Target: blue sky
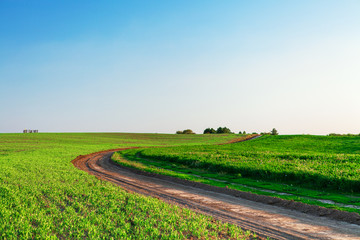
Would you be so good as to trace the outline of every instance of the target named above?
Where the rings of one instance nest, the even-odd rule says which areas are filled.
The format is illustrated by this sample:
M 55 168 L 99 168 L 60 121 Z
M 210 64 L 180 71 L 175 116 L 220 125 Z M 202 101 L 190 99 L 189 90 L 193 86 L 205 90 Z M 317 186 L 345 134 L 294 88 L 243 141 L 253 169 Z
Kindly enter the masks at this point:
M 178 130 L 190 128 L 199 133 L 208 127 L 226 126 L 235 131 L 268 131 L 275 127 L 283 134 L 327 134 L 331 132 L 346 133 L 360 133 L 360 69 L 360 1 L 354 1 L 141 1 L 41 1 L 1 0 L 0 5 L 0 132 L 18 132 L 26 128 L 52 132 L 91 132 L 103 131 L 172 133 Z

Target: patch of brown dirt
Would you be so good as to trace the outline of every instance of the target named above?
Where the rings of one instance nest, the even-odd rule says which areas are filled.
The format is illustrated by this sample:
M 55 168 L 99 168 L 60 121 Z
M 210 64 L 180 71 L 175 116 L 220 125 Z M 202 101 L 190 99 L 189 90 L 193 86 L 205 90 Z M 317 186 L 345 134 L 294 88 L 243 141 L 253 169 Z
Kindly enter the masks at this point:
M 222 145 L 235 143 L 251 140 L 262 136 L 258 134 L 249 134 L 251 135 L 246 135 L 242 137 L 233 139 L 225 143 L 216 144 L 218 145 Z

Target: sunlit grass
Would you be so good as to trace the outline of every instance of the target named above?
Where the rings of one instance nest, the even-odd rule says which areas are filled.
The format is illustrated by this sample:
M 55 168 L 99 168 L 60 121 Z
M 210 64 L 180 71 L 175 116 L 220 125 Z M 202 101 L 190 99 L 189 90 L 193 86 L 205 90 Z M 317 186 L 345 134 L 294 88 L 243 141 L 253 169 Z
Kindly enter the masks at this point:
M 108 149 L 133 146 L 162 146 L 167 144 L 178 145 L 223 142 L 234 138 L 234 136 L 181 136 L 162 134 L 155 134 L 80 133 L 76 134 L 0 134 L 0 239 L 76 239 L 81 238 L 96 239 L 179 239 L 196 237 L 200 236 L 205 239 L 228 238 L 247 238 L 252 234 L 242 232 L 240 228 L 214 220 L 210 217 L 204 216 L 182 208 L 164 203 L 156 199 L 128 193 L 119 187 L 105 181 L 101 181 L 94 177 L 73 167 L 70 161 L 77 156 Z
M 360 206 L 358 199 L 360 195 L 360 177 L 359 173 L 360 165 L 360 136 L 339 136 L 335 137 L 321 136 L 302 136 L 265 136 L 250 141 L 218 146 L 219 145 L 187 146 L 129 150 L 120 153 L 129 160 L 141 163 L 146 171 L 157 171 L 161 173 L 159 169 L 168 169 L 163 174 L 171 175 L 203 182 L 214 185 L 233 188 L 248 191 L 325 206 L 339 208 L 345 210 L 359 212 L 359 209 L 326 204 L 316 201 L 317 198 L 331 200 L 342 204 Z M 282 195 L 264 191 L 260 189 L 268 189 L 283 193 L 289 193 L 294 196 Z M 213 181 L 208 178 L 215 178 L 226 182 Z M 203 177 L 199 178 L 192 176 L 195 174 Z

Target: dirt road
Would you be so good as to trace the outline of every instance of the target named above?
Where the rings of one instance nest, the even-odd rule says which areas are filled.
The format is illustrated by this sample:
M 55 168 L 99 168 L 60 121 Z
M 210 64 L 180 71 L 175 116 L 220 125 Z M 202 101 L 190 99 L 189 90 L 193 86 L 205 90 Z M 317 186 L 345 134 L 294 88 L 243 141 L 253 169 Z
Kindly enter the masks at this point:
M 182 183 L 171 181 L 171 178 L 165 179 L 160 179 L 150 174 L 141 174 L 136 170 L 128 169 L 117 165 L 110 160 L 111 156 L 115 150 L 125 150 L 123 149 L 115 149 L 77 157 L 72 162 L 76 167 L 98 177 L 98 178 L 115 183 L 127 190 L 159 198 L 167 202 L 179 205 L 207 215 L 210 215 L 217 219 L 227 222 L 235 224 L 245 229 L 255 232 L 261 237 L 270 237 L 274 239 L 360 239 L 360 225 L 333 220 L 328 218 L 310 215 L 301 212 L 261 203 L 247 200 L 242 198 L 208 190 L 196 187 L 186 182 Z

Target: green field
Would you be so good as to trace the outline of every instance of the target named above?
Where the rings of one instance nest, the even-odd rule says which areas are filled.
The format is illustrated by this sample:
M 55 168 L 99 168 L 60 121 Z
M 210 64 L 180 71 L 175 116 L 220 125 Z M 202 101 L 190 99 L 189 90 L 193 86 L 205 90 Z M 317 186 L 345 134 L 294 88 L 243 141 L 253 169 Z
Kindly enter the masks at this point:
M 360 136 L 325 136 L 294 135 L 290 136 L 265 136 L 249 141 L 223 145 L 203 145 L 127 150 L 113 157 L 120 164 L 145 170 L 215 185 L 268 195 L 349 211 L 360 213 Z
M 156 199 L 128 193 L 120 188 L 110 183 L 99 180 L 92 176 L 73 167 L 70 161 L 77 156 L 103 150 L 123 147 L 140 146 L 192 145 L 222 143 L 233 139 L 236 135 L 181 135 L 147 134 L 87 133 L 51 134 L 41 133 L 39 134 L 0 134 L 0 239 L 76 239 L 80 238 L 93 239 L 161 239 L 202 238 L 206 239 L 229 238 L 236 239 L 249 236 L 250 233 L 244 233 L 236 226 L 215 221 L 211 218 L 176 206 L 166 204 Z

